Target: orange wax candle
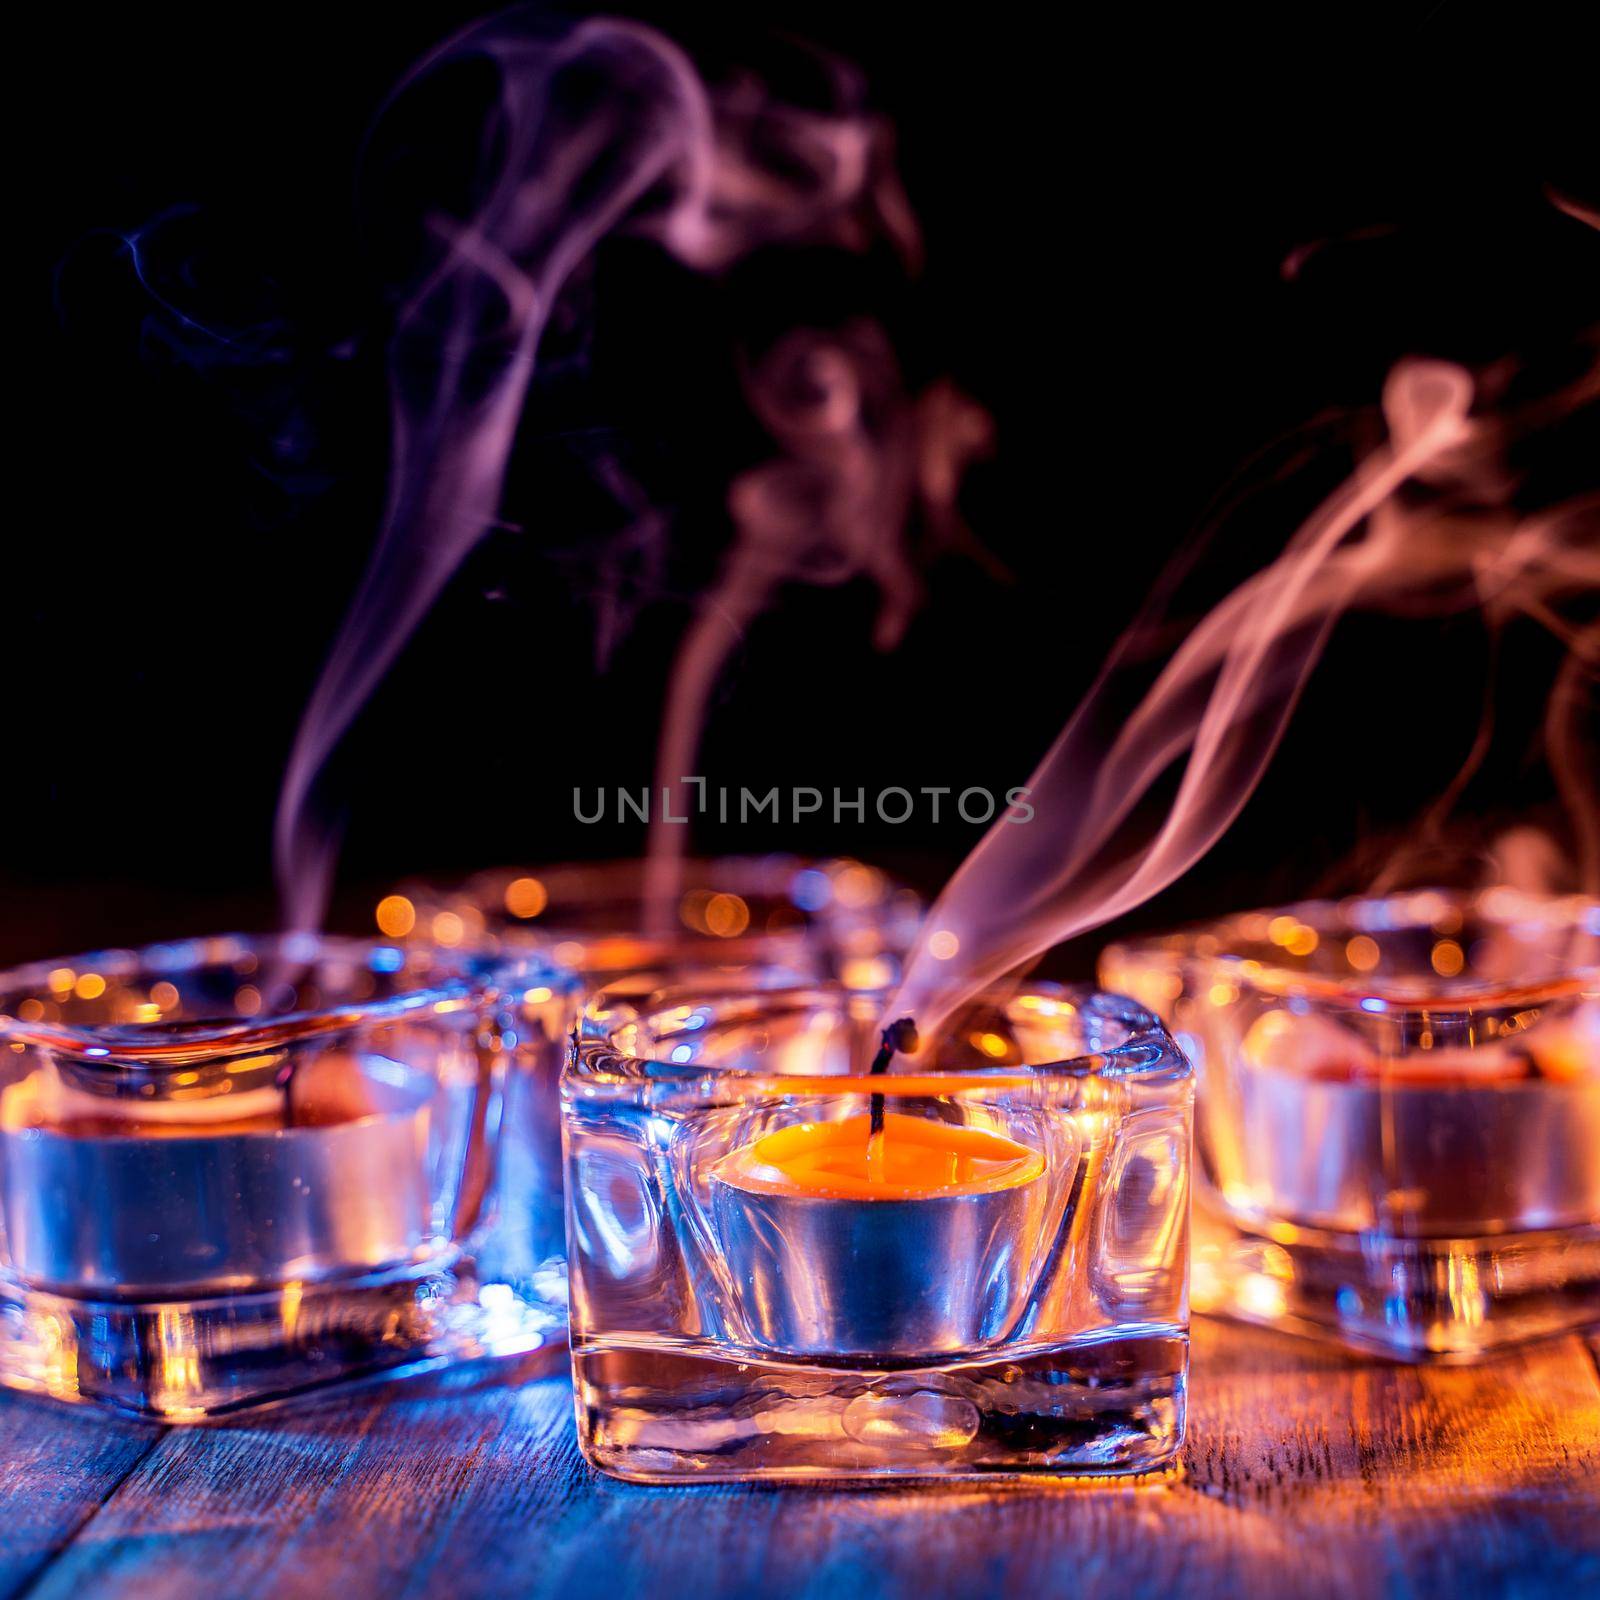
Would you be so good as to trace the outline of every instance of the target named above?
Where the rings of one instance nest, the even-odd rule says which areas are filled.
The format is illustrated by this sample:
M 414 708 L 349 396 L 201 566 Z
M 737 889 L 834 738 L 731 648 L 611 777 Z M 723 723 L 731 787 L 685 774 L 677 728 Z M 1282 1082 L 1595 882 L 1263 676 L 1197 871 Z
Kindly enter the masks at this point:
M 891 1112 L 879 1133 L 872 1133 L 870 1116 L 862 1115 L 835 1122 L 794 1124 L 759 1138 L 721 1161 L 718 1176 L 748 1193 L 833 1198 L 898 1200 L 993 1193 L 1031 1183 L 1045 1170 L 1041 1154 L 998 1133 Z

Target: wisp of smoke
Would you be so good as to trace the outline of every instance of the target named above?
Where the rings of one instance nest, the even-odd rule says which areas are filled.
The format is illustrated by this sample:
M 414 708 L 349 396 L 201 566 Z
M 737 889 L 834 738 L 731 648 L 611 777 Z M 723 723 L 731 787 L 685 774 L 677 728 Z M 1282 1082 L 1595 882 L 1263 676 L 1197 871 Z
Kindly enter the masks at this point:
M 1030 780 L 1031 822 L 997 821 L 940 895 L 886 1016 L 914 1015 L 927 1034 L 968 997 L 1040 956 L 1047 948 L 1121 915 L 1173 882 L 1207 851 L 1236 818 L 1269 761 L 1338 617 L 1356 605 L 1430 615 L 1476 608 L 1491 619 L 1525 613 L 1554 631 L 1571 652 L 1550 711 L 1551 762 L 1592 857 L 1597 859 L 1592 741 L 1576 725 L 1583 681 L 1600 669 L 1597 632 L 1567 620 L 1562 607 L 1600 595 L 1600 494 L 1535 515 L 1518 516 L 1504 465 L 1506 446 L 1593 405 L 1600 394 L 1600 364 L 1562 392 L 1519 411 L 1475 413 L 1475 379 L 1458 365 L 1410 359 L 1392 371 L 1382 399 L 1388 437 L 1299 529 L 1276 560 L 1235 589 L 1186 636 L 1131 714 L 1118 718 L 1127 671 L 1140 653 L 1147 630 L 1139 625 L 1126 634 Z M 1151 820 L 1140 804 L 1179 762 L 1182 770 L 1172 801 Z
M 620 231 L 650 238 L 690 268 L 717 273 L 764 244 L 810 241 L 858 250 L 881 238 L 914 264 L 921 244 L 893 166 L 889 127 L 865 110 L 853 75 L 835 70 L 836 109 L 817 111 L 779 102 L 751 79 L 713 94 L 677 46 L 647 26 L 605 18 L 554 25 L 527 8 L 490 19 L 448 42 L 420 65 L 407 84 L 453 63 L 489 63 L 498 86 L 483 136 L 484 195 L 468 217 L 436 220 L 438 261 L 400 311 L 390 347 L 392 462 L 386 507 L 375 549 L 303 715 L 290 754 L 274 827 L 274 855 L 288 925 L 314 926 L 324 906 L 333 847 L 312 816 L 312 790 L 332 751 L 462 559 L 496 521 L 518 425 L 554 307 L 603 239 Z M 752 396 L 790 460 L 742 479 L 732 498 L 740 542 L 682 654 L 663 769 L 680 771 L 721 656 L 720 630 L 747 621 L 785 576 L 832 582 L 861 571 L 877 578 L 889 602 L 880 633 L 892 635 L 911 592 L 893 541 L 913 501 L 949 526 L 952 474 L 980 424 L 943 389 L 912 402 L 901 391 L 893 357 L 876 333 L 860 329 L 781 344 L 751 375 Z M 815 516 L 799 540 L 793 508 L 804 504 Z
M 652 815 L 646 900 L 667 915 L 676 896 L 687 829 L 666 819 L 687 815 L 679 788 L 691 773 L 712 690 L 733 646 L 786 582 L 837 584 L 865 576 L 881 597 L 873 642 L 883 651 L 897 645 L 921 596 L 920 572 L 903 535 L 919 519 L 936 548 L 976 550 L 959 515 L 956 498 L 967 463 L 991 448 L 989 416 L 945 382 L 912 399 L 905 393 L 888 339 L 875 324 L 857 324 L 830 336 L 802 329 L 779 343 L 746 383 L 753 409 L 787 454 L 744 474 L 734 485 L 729 502 L 737 534 L 718 581 L 703 600 L 679 648 L 668 690 L 657 760 L 657 793 L 666 800 Z

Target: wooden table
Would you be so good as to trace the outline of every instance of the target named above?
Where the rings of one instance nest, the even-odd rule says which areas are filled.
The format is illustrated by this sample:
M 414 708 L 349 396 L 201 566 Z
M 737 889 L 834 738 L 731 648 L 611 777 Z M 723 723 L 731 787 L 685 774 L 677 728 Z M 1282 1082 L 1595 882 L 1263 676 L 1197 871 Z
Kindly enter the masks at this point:
M 577 1455 L 565 1377 L 528 1373 L 443 1385 L 392 1385 L 216 1428 L 178 1429 L 114 1422 L 21 1397 L 0 1397 L 0 1595 L 69 1600 L 207 1595 L 355 1600 L 368 1595 L 681 1597 L 1018 1596 L 1353 1596 L 1600 1595 L 1600 1346 L 1572 1337 L 1471 1368 L 1421 1369 L 1352 1358 L 1283 1336 L 1201 1321 L 1196 1324 L 1186 1473 L 1174 1481 L 1127 1489 L 859 1490 L 642 1489 L 596 1476 Z

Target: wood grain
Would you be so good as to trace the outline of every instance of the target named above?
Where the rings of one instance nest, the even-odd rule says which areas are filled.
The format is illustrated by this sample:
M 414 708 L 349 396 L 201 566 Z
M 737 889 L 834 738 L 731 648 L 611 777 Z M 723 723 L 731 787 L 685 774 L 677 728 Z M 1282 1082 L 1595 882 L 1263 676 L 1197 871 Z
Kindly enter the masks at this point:
M 1197 1324 L 1188 1472 L 1181 1480 L 1135 1489 L 859 1490 L 641 1489 L 594 1476 L 576 1454 L 567 1385 L 558 1378 L 442 1395 L 395 1389 L 221 1429 L 173 1431 L 142 1459 L 34 1589 L 37 1597 L 230 1595 L 354 1599 L 370 1595 L 792 1597 L 989 1595 L 1140 1596 L 1577 1594 L 1600 1585 L 1600 1382 L 1589 1348 L 1576 1337 L 1473 1368 L 1420 1369 L 1359 1360 L 1266 1332 Z
M 155 1426 L 105 1421 L 91 1414 L 23 1396 L 0 1394 L 0 1596 L 18 1594 L 55 1558 L 116 1487 L 157 1443 L 161 1430 Z

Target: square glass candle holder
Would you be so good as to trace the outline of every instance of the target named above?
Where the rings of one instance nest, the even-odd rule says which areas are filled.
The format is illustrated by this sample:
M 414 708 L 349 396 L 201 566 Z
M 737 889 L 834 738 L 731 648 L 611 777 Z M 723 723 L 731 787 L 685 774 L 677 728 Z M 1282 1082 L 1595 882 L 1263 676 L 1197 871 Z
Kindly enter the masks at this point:
M 855 988 L 878 988 L 895 983 L 923 912 L 920 898 L 876 868 L 848 859 L 818 860 L 777 854 L 685 861 L 666 904 L 652 896 L 649 864 L 640 859 L 486 871 L 451 890 L 409 885 L 379 906 L 380 919 L 395 918 L 389 931 L 457 945 L 476 942 L 507 951 L 532 951 L 578 974 L 586 995 L 604 990 L 614 1002 L 649 994 L 665 986 L 697 981 L 713 987 L 768 987 L 834 977 Z M 543 1026 L 530 1030 L 541 1059 L 514 1080 L 506 1104 L 502 1221 L 488 1250 L 488 1264 L 526 1300 L 546 1307 L 566 1325 L 566 1272 L 557 1076 L 544 1062 Z M 564 1032 L 576 1025 L 580 1005 L 574 1002 Z
M 1100 978 L 1161 1013 L 1196 1066 L 1199 1202 L 1195 1258 L 1195 1304 L 1405 1359 L 1471 1359 L 1508 1344 L 1600 1322 L 1600 905 L 1580 898 L 1546 898 L 1496 888 L 1476 895 L 1432 891 L 1276 908 L 1105 951 Z
M 541 1059 L 554 1080 L 576 980 L 533 957 L 506 958 L 304 935 L 256 938 L 229 936 L 83 956 L 0 974 L 0 1384 L 142 1415 L 193 1421 L 333 1381 L 532 1348 L 563 1333 L 547 1307 L 522 1303 L 514 1286 L 484 1274 L 480 1258 L 494 1241 L 501 1112 L 511 1079 Z
M 580 1444 L 597 1467 L 633 1481 L 979 1478 L 1138 1473 L 1171 1463 L 1182 1442 L 1186 1391 L 1190 1068 L 1155 1018 L 1130 1001 L 1042 985 L 1002 1001 L 975 1003 L 893 1072 L 869 1075 L 884 997 L 825 985 L 729 994 L 688 988 L 589 1012 L 563 1079 L 574 1383 Z

